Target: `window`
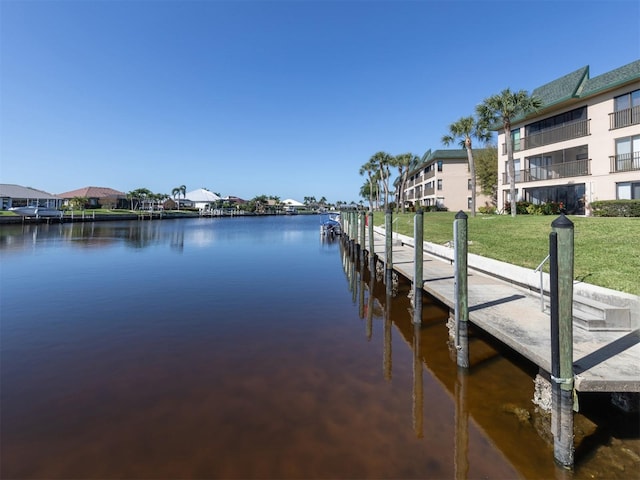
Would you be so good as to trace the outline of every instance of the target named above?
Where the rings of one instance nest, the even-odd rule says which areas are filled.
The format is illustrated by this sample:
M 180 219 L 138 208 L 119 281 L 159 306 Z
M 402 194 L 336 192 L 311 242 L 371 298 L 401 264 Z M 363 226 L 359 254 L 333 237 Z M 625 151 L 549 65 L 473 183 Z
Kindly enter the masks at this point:
M 517 182 L 521 182 L 522 180 L 521 169 L 521 160 L 519 159 L 514 159 L 514 167 L 515 181 Z M 505 161 L 505 173 L 504 180 L 505 178 L 505 183 L 509 183 L 509 168 L 508 161 Z
M 615 171 L 623 171 L 640 170 L 640 135 L 616 139 Z
M 624 199 L 640 199 L 640 182 L 622 182 L 616 184 L 616 193 L 617 199 L 623 200 Z
M 441 160 L 440 159 L 437 163 L 437 170 L 438 172 L 442 172 L 443 170 L 443 161 Z
M 640 123 L 640 90 L 636 90 L 614 98 L 614 107 L 613 122 L 610 128 L 619 128 L 635 124 Z
M 565 125 L 565 124 L 575 122 L 581 120 L 587 120 L 587 106 L 566 112 L 531 124 L 525 127 L 525 135 L 530 136 L 541 131 Z
M 520 151 L 521 149 L 520 129 L 518 128 L 519 129 L 512 130 L 511 135 L 513 152 Z
M 438 179 L 437 182 L 437 190 L 442 190 L 443 188 L 443 183 L 442 179 Z
M 472 188 L 472 183 L 471 179 L 468 179 L 468 190 L 471 190 Z
M 469 209 L 469 211 L 472 207 L 472 198 L 470 197 L 468 197 L 467 202 L 467 209 Z

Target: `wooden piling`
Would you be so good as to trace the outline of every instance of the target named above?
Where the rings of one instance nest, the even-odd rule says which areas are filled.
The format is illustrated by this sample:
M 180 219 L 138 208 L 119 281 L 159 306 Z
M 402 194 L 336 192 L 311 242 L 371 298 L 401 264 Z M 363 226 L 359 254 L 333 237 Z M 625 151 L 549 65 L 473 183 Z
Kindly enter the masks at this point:
M 573 406 L 574 383 L 573 366 L 573 284 L 574 262 L 574 224 L 563 214 L 552 222 L 552 233 L 556 233 L 557 250 L 555 258 L 551 257 L 553 268 L 552 272 L 556 278 L 551 283 L 555 290 L 556 306 L 552 305 L 558 312 L 551 312 L 557 319 L 557 350 L 555 364 L 552 363 L 552 381 L 555 385 L 553 399 L 556 404 L 551 407 L 556 417 L 554 424 L 557 430 L 554 434 L 554 459 L 558 464 L 567 469 L 572 469 L 574 461 Z M 552 354 L 554 349 L 552 344 Z
M 373 217 L 373 212 L 369 211 L 367 214 L 368 232 L 368 239 L 369 239 L 368 243 L 369 249 L 368 247 L 369 268 L 373 275 L 375 275 L 375 261 L 374 240 Z
M 393 243 L 392 220 L 392 213 L 391 209 L 387 209 L 385 213 L 385 282 L 388 288 L 391 288 L 391 283 L 393 267 L 392 249 Z
M 366 231 L 365 220 L 365 212 L 360 210 L 359 215 L 359 253 L 361 269 L 363 266 L 364 261 L 365 243 L 365 235 Z
M 467 239 L 467 216 L 462 210 L 455 215 L 454 226 L 455 288 L 455 312 L 456 334 L 457 366 L 465 368 L 469 368 L 468 335 L 468 293 L 467 276 L 468 272 L 467 259 L 468 250 Z
M 424 217 L 422 209 L 418 209 L 414 218 L 414 271 L 413 294 L 414 308 L 422 304 L 423 284 L 423 243 L 424 231 L 423 227 Z M 414 322 L 421 322 L 421 317 L 414 316 Z

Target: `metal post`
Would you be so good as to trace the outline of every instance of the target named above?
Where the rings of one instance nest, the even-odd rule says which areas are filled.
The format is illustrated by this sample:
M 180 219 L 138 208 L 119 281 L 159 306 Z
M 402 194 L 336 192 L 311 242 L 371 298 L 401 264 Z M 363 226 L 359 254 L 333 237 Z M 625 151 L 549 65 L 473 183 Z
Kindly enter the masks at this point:
M 424 217 L 422 209 L 418 209 L 414 218 L 414 284 L 413 299 L 415 307 L 422 304 L 423 282 L 423 240 L 424 232 L 423 228 Z M 416 319 L 414 315 L 414 322 L 417 320 L 421 323 L 421 317 Z
M 468 299 L 467 276 L 468 272 L 467 263 L 467 216 L 462 210 L 455 215 L 454 226 L 455 286 L 456 347 L 457 353 L 457 366 L 465 368 L 469 368 L 468 335 Z
M 557 310 L 557 363 L 551 367 L 559 375 L 552 374 L 552 382 L 560 387 L 555 389 L 560 395 L 554 395 L 554 400 L 559 400 L 553 409 L 558 417 L 555 423 L 558 431 L 554 434 L 554 459 L 560 466 L 572 470 L 574 461 L 573 428 L 573 398 L 574 388 L 573 365 L 573 292 L 574 252 L 574 224 L 562 213 L 552 224 L 553 233 L 556 233 L 557 249 L 554 270 Z

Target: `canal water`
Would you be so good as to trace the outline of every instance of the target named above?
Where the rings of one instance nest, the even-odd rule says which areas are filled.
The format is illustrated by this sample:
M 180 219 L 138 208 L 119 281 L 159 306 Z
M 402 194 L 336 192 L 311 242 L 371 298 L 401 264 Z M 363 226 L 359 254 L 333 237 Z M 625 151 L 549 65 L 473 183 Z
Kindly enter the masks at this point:
M 410 285 L 401 277 L 388 286 L 340 241 L 320 237 L 320 216 L 293 216 L 0 226 L 1 390 L 1 478 L 6 479 L 280 479 L 571 478 L 554 464 L 552 446 L 532 403 L 535 368 L 478 334 L 473 341 L 470 373 L 459 372 L 447 341 L 447 311 L 431 299 L 422 299 L 421 326 L 414 326 L 415 309 L 409 297 Z M 634 422 L 593 400 L 594 408 L 606 419 L 584 419 L 586 441 L 572 478 L 633 478 L 635 438 Z M 612 454 L 614 440 L 629 451 L 630 460 Z

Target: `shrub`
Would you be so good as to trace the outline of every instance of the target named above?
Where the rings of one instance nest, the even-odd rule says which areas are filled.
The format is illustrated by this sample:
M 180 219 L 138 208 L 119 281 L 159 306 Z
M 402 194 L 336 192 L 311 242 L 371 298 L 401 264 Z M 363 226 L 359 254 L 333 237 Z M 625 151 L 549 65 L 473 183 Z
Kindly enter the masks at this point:
M 593 216 L 604 217 L 640 217 L 640 200 L 636 199 L 634 200 L 617 200 L 597 201 L 591 202 L 591 207 Z
M 479 213 L 484 214 L 495 214 L 496 212 L 496 207 L 492 205 L 483 205 L 478 208 Z
M 530 202 L 524 201 L 518 201 L 516 205 L 516 214 L 527 214 L 529 213 L 527 209 L 531 204 Z M 505 213 L 511 213 L 511 203 L 506 201 L 504 209 Z

